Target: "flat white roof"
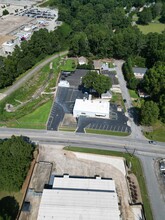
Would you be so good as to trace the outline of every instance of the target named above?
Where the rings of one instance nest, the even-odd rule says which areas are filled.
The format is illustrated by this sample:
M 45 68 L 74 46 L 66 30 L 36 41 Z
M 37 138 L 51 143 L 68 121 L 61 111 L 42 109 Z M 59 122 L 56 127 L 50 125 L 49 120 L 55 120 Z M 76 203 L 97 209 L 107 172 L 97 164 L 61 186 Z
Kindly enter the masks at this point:
M 74 107 L 74 111 L 79 111 L 84 112 L 88 111 L 89 113 L 89 111 L 94 113 L 96 112 L 101 114 L 105 114 L 109 113 L 109 109 L 110 103 L 108 101 L 102 100 L 94 100 L 80 99 L 76 99 Z
M 55 177 L 54 180 L 53 184 L 53 188 L 62 188 L 79 189 L 84 189 L 101 190 L 107 190 L 116 192 L 115 185 L 115 184 L 114 180 L 106 179 L 101 179 L 97 177 L 96 179 L 94 178 L 70 178 L 69 176 L 65 176 L 64 174 L 64 178 L 59 177 Z
M 47 220 L 51 219 L 62 220 L 107 220 L 120 220 L 120 212 L 118 206 L 118 200 L 117 195 L 115 191 L 115 185 L 113 180 L 109 179 L 74 178 L 68 177 L 55 177 L 53 187 L 56 187 L 52 189 L 44 189 L 39 209 L 38 220 Z

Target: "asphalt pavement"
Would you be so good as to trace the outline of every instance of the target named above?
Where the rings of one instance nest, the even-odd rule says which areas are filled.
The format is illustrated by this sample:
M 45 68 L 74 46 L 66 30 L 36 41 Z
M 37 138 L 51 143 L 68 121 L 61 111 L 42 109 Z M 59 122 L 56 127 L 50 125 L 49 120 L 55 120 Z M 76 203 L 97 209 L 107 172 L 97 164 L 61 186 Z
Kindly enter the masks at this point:
M 126 101 L 125 104 L 126 109 L 128 113 L 129 120 L 131 124 L 131 131 L 132 129 L 131 137 L 134 139 L 146 139 L 143 135 L 141 131 L 141 127 L 139 126 L 135 123 L 133 115 L 131 114 L 130 113 L 133 108 L 131 98 L 126 85 L 126 82 L 123 75 L 122 70 L 122 66 L 124 62 L 125 61 L 119 60 L 115 60 L 116 70 L 120 86 L 122 94 L 123 99 L 127 100 Z
M 139 157 L 141 160 L 145 177 L 148 190 L 148 192 L 150 199 L 151 206 L 153 211 L 154 219 L 157 220 L 164 220 L 165 218 L 165 203 L 162 196 L 157 179 L 156 174 L 155 176 L 154 163 L 155 157 L 143 156 L 139 156 Z
M 161 143 L 159 142 L 155 145 L 149 144 L 147 140 L 141 139 L 135 139 L 133 140 L 131 136 L 125 137 L 118 137 L 106 135 L 102 135 L 88 134 L 78 133 L 50 131 L 44 130 L 20 129 L 4 128 L 0 128 L 0 138 L 6 138 L 12 135 L 21 135 L 30 137 L 32 141 L 34 141 L 37 143 L 51 145 L 60 145 L 69 146 L 67 145 L 76 146 L 90 148 L 94 148 L 101 149 L 118 151 L 123 152 L 129 151 L 131 153 L 135 151 L 136 156 L 140 157 L 144 171 L 145 176 L 148 190 L 153 212 L 154 218 L 156 220 L 164 220 L 165 211 L 165 204 L 162 198 L 161 193 L 159 190 L 159 186 L 154 171 L 153 162 L 153 158 L 160 157 L 165 157 L 165 143 Z

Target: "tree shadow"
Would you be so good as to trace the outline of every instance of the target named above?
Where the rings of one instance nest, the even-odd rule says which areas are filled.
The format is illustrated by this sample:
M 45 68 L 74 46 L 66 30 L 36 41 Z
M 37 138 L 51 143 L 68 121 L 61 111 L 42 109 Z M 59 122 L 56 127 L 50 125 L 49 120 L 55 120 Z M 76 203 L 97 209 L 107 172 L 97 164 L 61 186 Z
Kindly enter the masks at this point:
M 135 124 L 139 126 L 140 124 L 140 109 L 137 107 L 130 107 L 132 108 L 128 109 L 128 113 L 129 115 L 133 120 Z
M 0 201 L 0 217 L 5 220 L 15 220 L 17 216 L 19 209 L 19 205 L 17 201 L 16 201 L 14 197 L 8 196 L 3 198 Z

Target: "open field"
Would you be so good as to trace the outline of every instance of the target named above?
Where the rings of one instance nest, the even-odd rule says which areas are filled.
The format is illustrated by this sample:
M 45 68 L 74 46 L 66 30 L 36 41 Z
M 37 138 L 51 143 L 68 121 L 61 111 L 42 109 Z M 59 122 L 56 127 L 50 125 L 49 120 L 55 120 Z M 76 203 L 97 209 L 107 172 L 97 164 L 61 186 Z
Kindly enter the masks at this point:
M 66 150 L 80 152 L 91 153 L 93 154 L 108 155 L 122 157 L 124 157 L 129 165 L 131 161 L 132 167 L 132 171 L 136 176 L 138 180 L 140 186 L 143 203 L 146 217 L 147 220 L 151 220 L 153 219 L 151 207 L 149 201 L 149 199 L 148 194 L 142 169 L 141 164 L 138 158 L 134 156 L 130 155 L 132 154 L 118 152 L 102 150 L 94 149 L 93 149 L 74 147 L 69 146 L 64 148 Z
M 153 132 L 145 132 L 144 135 L 149 139 L 157 141 L 165 142 L 165 124 L 164 124 L 159 121 L 157 123 L 153 125 Z
M 49 101 L 42 105 L 33 112 L 19 119 L 14 122 L 9 122 L 7 125 L 8 127 L 23 128 L 43 129 L 46 129 L 46 123 L 49 115 L 53 100 L 47 100 Z
M 24 127 L 26 127 L 26 122 L 31 122 L 30 120 L 32 119 L 34 123 L 36 128 L 39 128 L 41 125 L 41 128 L 45 127 L 46 118 L 49 115 L 48 110 L 49 106 L 51 109 L 51 100 L 53 100 L 53 95 L 51 94 L 47 94 L 41 95 L 41 92 L 53 92 L 55 89 L 57 79 L 59 71 L 60 59 L 62 58 L 56 58 L 52 63 L 53 68 L 54 69 L 50 70 L 50 64 L 45 65 L 40 71 L 35 73 L 24 85 L 9 96 L 0 102 L 0 120 L 2 125 L 8 126 L 8 122 L 9 122 L 9 126 Z M 8 112 L 4 110 L 6 103 L 13 105 L 13 112 Z M 49 103 L 43 107 L 44 113 L 41 113 L 42 111 L 42 107 L 45 103 Z M 37 108 L 39 108 L 41 107 L 38 111 L 34 112 Z M 27 127 L 32 126 L 32 125 L 27 124 Z M 26 117 L 22 119 L 21 118 L 25 116 L 26 114 L 27 118 Z M 18 120 L 18 119 L 20 119 L 20 124 Z M 23 120 L 25 120 L 25 123 L 23 123 Z M 38 123 L 42 123 L 39 126 Z M 53 87 L 54 90 L 50 89 Z M 35 116 L 37 118 L 34 120 Z
M 107 130 L 103 130 L 89 129 L 90 128 L 87 129 L 86 127 L 85 131 L 86 133 L 101 134 L 106 135 L 121 136 L 127 136 L 130 134 L 126 132 L 118 132 Z
M 159 23 L 151 23 L 148 25 L 138 25 L 138 27 L 142 32 L 143 34 L 147 34 L 151 32 L 155 32 L 160 33 L 164 30 L 165 30 L 165 24 Z

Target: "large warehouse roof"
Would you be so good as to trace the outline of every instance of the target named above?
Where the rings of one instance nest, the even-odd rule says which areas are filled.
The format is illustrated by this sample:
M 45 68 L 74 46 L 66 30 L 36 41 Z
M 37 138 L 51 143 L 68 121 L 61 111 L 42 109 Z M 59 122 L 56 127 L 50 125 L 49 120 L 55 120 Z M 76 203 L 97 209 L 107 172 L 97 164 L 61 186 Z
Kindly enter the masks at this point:
M 120 220 L 120 214 L 118 206 L 118 199 L 116 194 L 114 181 L 111 179 L 103 179 L 99 178 L 94 179 L 90 178 L 54 177 L 53 189 L 44 189 L 39 209 L 38 220 L 42 220 L 42 219 L 46 220 L 50 219 L 63 220 L 88 220 L 86 219 L 95 220 Z

